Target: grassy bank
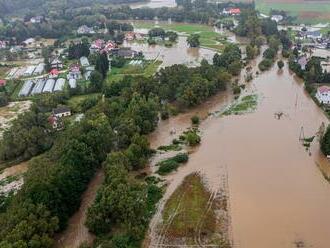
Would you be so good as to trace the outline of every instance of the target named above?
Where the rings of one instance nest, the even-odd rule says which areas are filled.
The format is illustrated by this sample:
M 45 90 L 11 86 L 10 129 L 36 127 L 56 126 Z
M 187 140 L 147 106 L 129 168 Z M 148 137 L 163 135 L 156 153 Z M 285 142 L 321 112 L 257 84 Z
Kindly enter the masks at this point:
M 249 96 L 245 96 L 239 99 L 230 106 L 223 114 L 224 115 L 229 115 L 236 114 L 234 115 L 242 114 L 254 111 L 256 109 L 258 102 L 258 96 L 256 95 L 247 95 Z
M 196 34 L 196 33 L 200 35 L 200 38 L 201 46 L 210 48 L 220 50 L 223 48 L 223 44 L 221 44 L 221 41 L 224 37 L 219 34 L 220 33 L 215 32 L 213 27 L 211 26 L 197 24 L 177 23 L 170 24 L 166 23 L 160 23 L 156 25 L 154 23 L 150 22 L 137 22 L 133 24 L 135 28 L 139 28 L 150 29 L 156 27 L 160 27 L 166 30 L 169 30 L 177 32 L 183 35 L 187 36 L 191 34 Z
M 160 235 L 165 235 L 166 245 L 172 245 L 185 243 L 187 245 L 200 245 L 201 243 L 205 245 L 218 245 L 218 247 L 226 248 L 230 246 L 219 229 L 218 227 L 216 210 L 218 209 L 219 205 L 215 197 L 203 184 L 201 176 L 197 174 L 191 174 L 186 177 L 181 185 L 174 192 L 165 205 L 163 213 L 163 224 L 167 229 L 166 233 L 160 233 Z

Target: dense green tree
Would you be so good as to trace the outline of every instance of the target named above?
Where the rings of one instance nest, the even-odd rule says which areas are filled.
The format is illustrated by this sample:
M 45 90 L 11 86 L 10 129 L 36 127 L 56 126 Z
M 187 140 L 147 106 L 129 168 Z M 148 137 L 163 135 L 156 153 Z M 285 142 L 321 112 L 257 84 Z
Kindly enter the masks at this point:
M 199 47 L 200 45 L 200 40 L 199 42 L 200 35 L 196 34 L 192 34 L 187 38 L 187 42 L 190 47 Z
M 104 80 L 102 74 L 98 71 L 93 71 L 91 74 L 90 78 L 90 82 L 91 82 L 90 86 L 93 90 L 94 91 L 100 91 L 103 87 L 103 82 Z
M 105 79 L 109 70 L 109 61 L 106 53 L 101 53 L 96 59 L 95 70 L 102 74 L 103 79 Z

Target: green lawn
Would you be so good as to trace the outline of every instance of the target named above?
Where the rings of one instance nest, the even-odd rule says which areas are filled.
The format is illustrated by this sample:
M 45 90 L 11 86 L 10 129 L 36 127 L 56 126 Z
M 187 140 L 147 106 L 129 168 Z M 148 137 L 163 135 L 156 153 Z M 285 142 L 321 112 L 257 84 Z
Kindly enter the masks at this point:
M 80 103 L 86 99 L 86 98 L 93 97 L 97 97 L 101 94 L 97 93 L 93 93 L 91 94 L 79 95 L 71 97 L 68 101 L 67 103 L 70 108 L 75 112 L 81 112 L 80 109 Z
M 200 38 L 201 46 L 218 50 L 221 50 L 223 47 L 223 43 L 222 45 L 221 41 L 224 37 L 214 31 L 214 28 L 211 26 L 197 24 L 175 23 L 174 24 L 160 23 L 157 25 L 151 22 L 138 22 L 134 23 L 135 28 L 139 28 L 150 29 L 156 27 L 160 27 L 166 30 L 169 30 L 177 32 L 181 34 L 181 35 L 188 36 L 191 34 L 196 34 L 196 33 L 200 35 Z
M 119 68 L 113 67 L 108 75 L 108 77 L 107 81 L 110 82 L 117 81 L 121 80 L 124 76 L 130 75 L 134 75 L 137 76 L 137 75 L 149 77 L 155 74 L 159 66 L 161 65 L 162 61 L 161 61 L 155 60 L 157 61 L 144 61 L 145 64 L 142 66 L 136 66 L 130 65 L 127 63 L 123 66 L 125 67 Z

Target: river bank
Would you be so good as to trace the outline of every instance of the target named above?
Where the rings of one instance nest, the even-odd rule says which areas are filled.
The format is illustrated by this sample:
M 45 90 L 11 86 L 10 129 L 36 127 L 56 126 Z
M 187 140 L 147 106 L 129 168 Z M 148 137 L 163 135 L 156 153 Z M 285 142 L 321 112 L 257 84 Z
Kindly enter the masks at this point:
M 312 144 L 308 152 L 299 140 L 302 127 L 307 138 L 317 133 L 322 123 L 328 125 L 328 120 L 321 110 L 313 101 L 304 90 L 303 83 L 288 70 L 287 66 L 281 71 L 274 65 L 271 70 L 263 73 L 248 84 L 245 95 L 257 93 L 259 101 L 257 111 L 244 115 L 232 115 L 216 118 L 212 117 L 203 122 L 200 128 L 202 133 L 202 144 L 190 157 L 189 162 L 175 173 L 167 177 L 168 186 L 159 208 L 159 212 L 151 222 L 149 236 L 152 240 L 154 227 L 159 223 L 163 205 L 181 183 L 186 176 L 194 172 L 198 172 L 205 176 L 211 190 L 216 190 L 220 185 L 221 178 L 224 174 L 228 175 L 230 198 L 230 209 L 234 246 L 253 248 L 276 247 L 296 247 L 297 243 L 309 246 L 324 248 L 328 247 L 330 239 L 326 233 L 330 226 L 330 219 L 328 212 L 330 205 L 330 189 L 328 183 L 322 174 L 328 173 L 329 163 L 320 153 L 317 139 Z M 160 125 L 156 133 L 165 134 L 153 136 L 152 144 L 157 145 L 161 144 L 169 128 L 165 125 Z M 170 127 L 180 130 L 185 128 L 185 122 L 172 122 Z M 281 110 L 285 115 L 279 121 L 274 114 Z

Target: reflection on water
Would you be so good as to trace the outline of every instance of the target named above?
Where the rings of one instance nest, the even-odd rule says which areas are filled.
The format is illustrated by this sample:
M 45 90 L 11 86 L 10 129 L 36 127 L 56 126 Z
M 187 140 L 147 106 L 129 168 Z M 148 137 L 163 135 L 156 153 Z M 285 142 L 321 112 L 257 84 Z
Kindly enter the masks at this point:
M 201 125 L 202 136 L 202 144 L 190 157 L 189 162 L 175 173 L 168 176 L 168 187 L 163 200 L 166 200 L 181 182 L 185 176 L 195 171 L 199 171 L 206 177 L 211 189 L 219 188 L 224 169 L 228 175 L 230 198 L 230 209 L 232 221 L 232 234 L 235 246 L 247 248 L 275 248 L 296 247 L 297 242 L 308 247 L 328 248 L 330 241 L 329 231 L 330 227 L 330 185 L 321 173 L 320 168 L 324 170 L 324 174 L 329 172 L 329 162 L 320 154 L 318 142 L 316 138 L 311 147 L 311 156 L 305 149 L 299 141 L 302 126 L 306 137 L 315 135 L 322 123 L 328 124 L 328 120 L 322 112 L 304 91 L 302 82 L 298 80 L 285 68 L 281 74 L 275 65 L 272 70 L 264 73 L 250 83 L 245 94 L 255 93 L 259 95 L 260 103 L 255 113 L 238 116 L 210 117 Z M 189 116 L 184 119 L 180 119 L 160 126 L 152 140 L 152 144 L 157 146 L 165 140 L 169 140 L 169 127 L 182 131 L 182 126 L 189 125 Z M 284 115 L 280 120 L 274 118 L 274 113 L 283 111 Z M 157 221 L 157 213 L 150 227 L 156 226 Z
M 211 50 L 200 48 L 189 48 L 186 41 L 186 37 L 178 36 L 178 42 L 171 47 L 167 47 L 160 45 L 150 45 L 146 43 L 136 42 L 124 42 L 124 47 L 130 47 L 134 50 L 138 51 L 142 51 L 146 58 L 151 60 L 156 59 L 163 61 L 162 67 L 170 66 L 174 64 L 184 64 L 188 66 L 197 66 L 203 58 L 211 62 L 215 52 Z

